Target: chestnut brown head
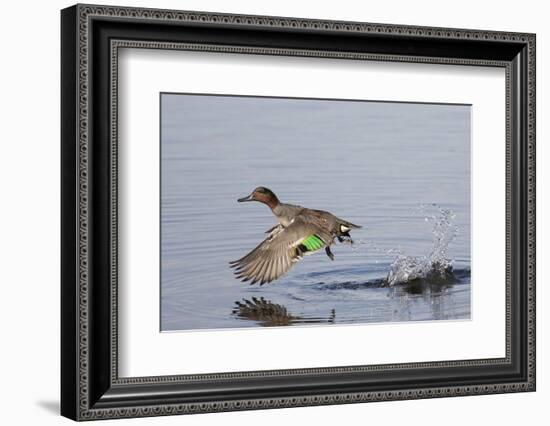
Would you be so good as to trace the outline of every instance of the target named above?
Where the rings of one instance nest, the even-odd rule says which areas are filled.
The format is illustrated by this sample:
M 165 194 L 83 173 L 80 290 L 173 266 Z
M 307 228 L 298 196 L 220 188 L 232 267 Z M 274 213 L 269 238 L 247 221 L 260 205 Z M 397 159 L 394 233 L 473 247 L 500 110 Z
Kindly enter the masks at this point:
M 241 198 L 237 200 L 239 202 L 256 201 L 264 203 L 273 208 L 279 203 L 279 201 L 275 194 L 269 189 L 261 186 L 254 189 L 251 194 L 245 197 Z

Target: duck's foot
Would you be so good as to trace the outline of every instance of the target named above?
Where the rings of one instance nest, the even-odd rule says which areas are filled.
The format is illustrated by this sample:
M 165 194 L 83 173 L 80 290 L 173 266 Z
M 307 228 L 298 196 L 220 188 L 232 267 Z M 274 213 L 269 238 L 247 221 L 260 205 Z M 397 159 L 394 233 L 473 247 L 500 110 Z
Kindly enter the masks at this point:
M 327 255 L 332 261 L 334 260 L 334 256 L 332 252 L 331 251 L 329 246 L 327 246 L 326 248 L 325 246 L 325 251 Z
M 338 241 L 341 243 L 348 243 L 352 245 L 353 245 L 354 242 L 351 236 L 348 235 L 345 237 L 338 236 Z

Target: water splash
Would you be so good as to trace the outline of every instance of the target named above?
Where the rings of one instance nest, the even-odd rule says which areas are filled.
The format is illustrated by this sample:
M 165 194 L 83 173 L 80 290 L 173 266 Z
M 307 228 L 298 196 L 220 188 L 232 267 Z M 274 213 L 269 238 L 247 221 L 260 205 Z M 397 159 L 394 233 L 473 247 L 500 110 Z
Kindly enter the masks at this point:
M 386 281 L 386 286 L 393 286 L 399 284 L 405 284 L 420 280 L 432 283 L 449 283 L 456 280 L 454 275 L 452 262 L 447 253 L 449 245 L 458 234 L 459 230 L 458 226 L 453 222 L 455 215 L 453 211 L 449 209 L 444 209 L 436 204 L 421 204 L 418 211 L 424 216 L 424 220 L 428 222 L 433 222 L 433 245 L 429 254 L 422 256 L 410 256 L 406 255 L 399 250 L 396 258 L 392 263 Z M 429 211 L 434 211 L 436 213 L 428 214 Z

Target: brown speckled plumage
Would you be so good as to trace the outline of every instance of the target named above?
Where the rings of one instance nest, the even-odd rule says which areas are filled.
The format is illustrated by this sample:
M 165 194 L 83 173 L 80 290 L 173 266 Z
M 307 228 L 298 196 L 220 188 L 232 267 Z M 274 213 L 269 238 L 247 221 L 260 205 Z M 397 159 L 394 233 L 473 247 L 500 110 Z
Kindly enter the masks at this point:
M 337 217 L 327 211 L 309 209 L 296 205 L 281 203 L 272 191 L 264 187 L 257 187 L 248 197 L 240 198 L 238 202 L 251 201 L 259 201 L 269 206 L 279 223 L 268 231 L 268 237 L 249 253 L 243 257 L 230 263 L 231 267 L 235 269 L 236 276 L 243 281 L 248 281 L 252 284 L 256 283 L 265 284 L 277 279 L 284 274 L 305 255 L 323 248 L 331 259 L 335 258 L 329 248 L 337 238 L 342 242 L 344 238 L 351 240 L 349 230 L 360 227 Z

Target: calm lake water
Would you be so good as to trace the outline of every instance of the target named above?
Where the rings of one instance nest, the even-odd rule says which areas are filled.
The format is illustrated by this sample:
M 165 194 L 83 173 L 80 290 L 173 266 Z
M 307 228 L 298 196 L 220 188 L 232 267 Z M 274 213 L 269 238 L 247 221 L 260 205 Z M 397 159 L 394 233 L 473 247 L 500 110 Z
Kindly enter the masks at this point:
M 470 319 L 470 106 L 379 102 L 364 102 L 161 94 L 161 331 L 315 324 L 369 323 L 373 322 Z M 321 251 L 303 259 L 282 278 L 260 287 L 236 280 L 227 262 L 242 257 L 265 238 L 265 232 L 276 223 L 267 205 L 236 202 L 261 184 L 273 190 L 282 201 L 329 211 L 364 228 L 351 232 L 356 244 L 334 244 L 334 262 Z

